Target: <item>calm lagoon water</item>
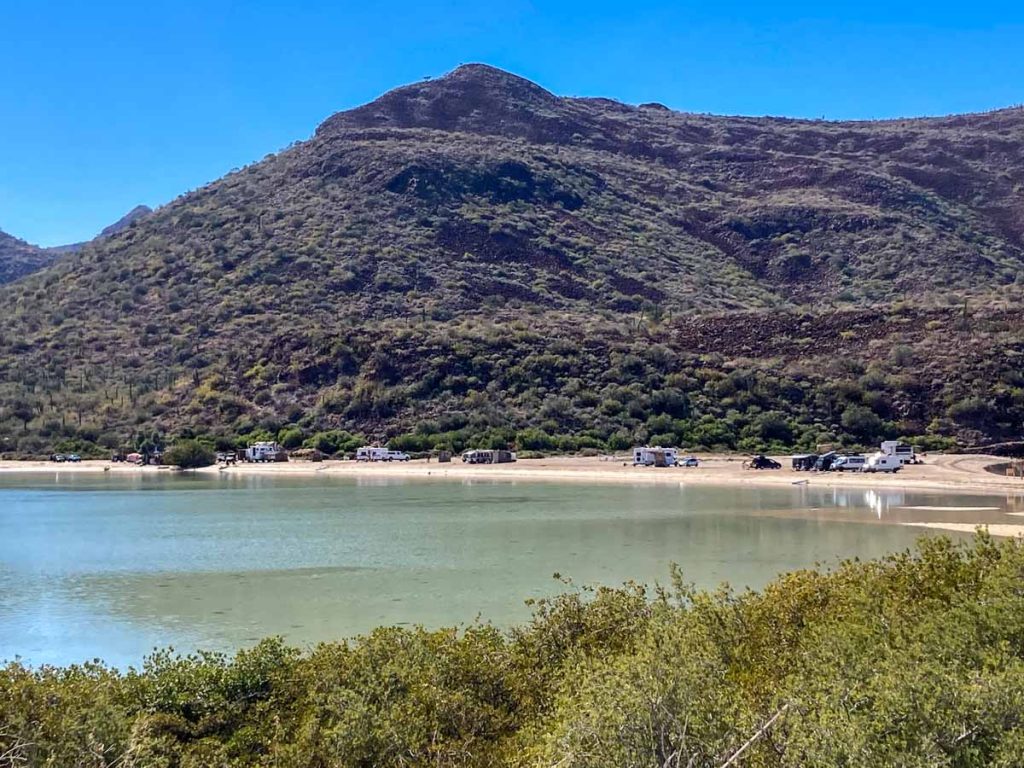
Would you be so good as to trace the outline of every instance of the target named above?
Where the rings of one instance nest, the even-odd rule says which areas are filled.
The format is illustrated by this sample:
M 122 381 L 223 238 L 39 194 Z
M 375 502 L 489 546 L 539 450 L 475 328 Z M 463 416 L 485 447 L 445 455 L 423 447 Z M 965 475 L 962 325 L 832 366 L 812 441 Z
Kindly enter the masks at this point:
M 136 664 L 156 647 L 231 651 L 273 634 L 300 646 L 357 634 L 382 624 L 442 626 L 469 622 L 478 617 L 504 626 L 529 616 L 524 600 L 565 590 L 554 572 L 580 583 L 617 585 L 627 580 L 667 583 L 670 563 L 679 563 L 687 579 L 701 585 L 761 586 L 780 572 L 852 556 L 871 557 L 911 546 L 922 531 L 895 524 L 906 520 L 1012 520 L 1004 514 L 1019 507 L 1013 499 L 920 492 L 829 489 L 800 486 L 781 488 L 563 484 L 546 482 L 369 480 L 238 476 L 117 477 L 63 474 L 0 476 L 0 661 L 17 657 L 30 664 L 79 662 L 97 657 L 120 666 Z M 985 511 L 905 509 L 916 506 L 993 507 Z

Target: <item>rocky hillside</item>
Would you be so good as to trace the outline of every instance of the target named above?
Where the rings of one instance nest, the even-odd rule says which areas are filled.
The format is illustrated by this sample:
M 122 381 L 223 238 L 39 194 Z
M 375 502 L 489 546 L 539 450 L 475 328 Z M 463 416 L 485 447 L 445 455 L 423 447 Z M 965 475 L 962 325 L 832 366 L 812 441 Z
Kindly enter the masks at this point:
M 1024 256 L 1024 109 L 947 118 L 848 123 L 696 115 L 603 100 L 560 98 L 512 74 L 472 64 L 439 79 L 398 89 L 365 106 L 329 117 L 310 139 L 194 192 L 0 292 L 13 317 L 0 336 L 0 374 L 7 423 L 28 449 L 62 435 L 114 438 L 140 428 L 230 435 L 344 429 L 385 437 L 403 432 L 508 440 L 526 428 L 598 442 L 676 435 L 677 440 L 728 447 L 913 433 L 976 440 L 1019 432 L 1020 387 L 1011 370 L 1021 333 L 999 308 L 1020 300 Z M 817 317 L 842 340 L 851 388 L 820 397 L 833 366 L 808 316 Z M 978 383 L 941 344 L 955 332 L 988 378 Z M 900 368 L 910 359 L 935 376 L 918 394 L 906 394 Z M 712 323 L 724 340 L 695 347 L 680 334 L 692 323 Z M 882 323 L 871 344 L 855 342 L 866 314 Z M 732 342 L 761 324 L 779 331 L 739 348 Z M 782 337 L 806 351 L 781 362 L 771 350 Z M 990 329 L 984 338 L 962 333 L 981 323 Z M 793 327 L 779 317 L 805 317 Z
M 55 263 L 65 254 L 77 251 L 89 243 L 84 242 L 46 248 L 33 245 L 0 231 L 0 284 L 10 282 L 40 270 Z M 96 239 L 108 236 L 127 228 L 130 224 L 152 212 L 148 206 L 141 205 L 136 207 L 116 222 L 103 229 Z
M 37 271 L 51 264 L 59 258 L 59 254 L 33 245 L 0 231 L 0 284 L 7 283 Z

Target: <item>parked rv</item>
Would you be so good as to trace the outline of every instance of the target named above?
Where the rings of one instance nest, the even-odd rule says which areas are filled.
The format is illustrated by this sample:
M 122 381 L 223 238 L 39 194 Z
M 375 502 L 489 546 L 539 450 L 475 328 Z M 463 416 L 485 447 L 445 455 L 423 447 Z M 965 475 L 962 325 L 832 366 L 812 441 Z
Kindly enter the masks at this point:
M 893 440 L 894 441 L 883 441 L 881 444 L 881 453 L 895 457 L 899 460 L 901 464 L 914 464 L 919 463 L 913 446 Z
M 886 454 L 882 452 L 877 452 L 867 459 L 861 471 L 873 473 L 877 472 L 892 473 L 898 472 L 902 466 L 902 462 L 897 456 Z
M 502 449 L 473 449 L 462 452 L 462 462 L 470 464 L 490 464 L 509 463 L 517 461 L 517 457 L 515 452 Z
M 368 462 L 385 461 L 387 457 L 388 451 L 385 447 L 364 446 L 357 449 L 355 457 L 356 461 L 364 461 Z
M 287 461 L 287 455 L 283 448 L 275 442 L 269 442 L 263 441 L 254 443 L 247 447 L 244 456 L 244 460 L 248 462 L 262 463 L 267 462 L 280 462 Z
M 832 463 L 831 470 L 840 472 L 849 471 L 861 471 L 865 465 L 867 460 L 863 455 L 840 455 Z
M 633 448 L 633 466 L 640 466 L 672 467 L 677 465 L 678 453 L 676 448 L 663 448 L 659 446 L 641 446 Z
M 792 456 L 792 469 L 796 471 L 810 471 L 814 469 L 819 456 L 816 454 L 801 454 Z

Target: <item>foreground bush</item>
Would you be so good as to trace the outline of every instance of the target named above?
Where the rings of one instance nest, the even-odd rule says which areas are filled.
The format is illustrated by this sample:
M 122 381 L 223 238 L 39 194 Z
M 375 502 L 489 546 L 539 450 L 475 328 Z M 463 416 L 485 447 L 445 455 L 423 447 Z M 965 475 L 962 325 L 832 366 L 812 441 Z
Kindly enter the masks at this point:
M 98 665 L 30 670 L 13 663 L 0 671 L 0 765 L 111 766 L 718 766 L 810 767 L 817 766 L 1024 766 L 1024 549 L 1018 541 L 996 543 L 980 533 L 971 544 L 955 545 L 945 538 L 923 539 L 916 550 L 873 562 L 849 562 L 828 573 L 801 571 L 782 577 L 760 592 L 695 592 L 681 581 L 649 598 L 640 587 L 579 591 L 538 603 L 532 622 L 506 633 L 484 625 L 435 631 L 383 628 L 350 642 L 325 644 L 304 655 L 272 639 L 234 656 L 155 654 L 140 669 L 123 673 Z
M 184 469 L 198 468 L 212 465 L 216 459 L 214 451 L 209 447 L 195 440 L 183 440 L 174 444 L 166 453 L 164 457 L 166 463 Z

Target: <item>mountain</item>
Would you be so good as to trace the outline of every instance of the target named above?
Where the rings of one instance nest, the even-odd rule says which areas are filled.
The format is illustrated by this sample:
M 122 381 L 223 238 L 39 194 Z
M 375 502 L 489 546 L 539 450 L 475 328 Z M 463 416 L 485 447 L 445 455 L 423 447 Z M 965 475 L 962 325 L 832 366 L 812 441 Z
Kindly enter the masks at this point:
M 33 245 L 0 231 L 0 284 L 12 281 L 50 265 L 57 259 L 60 255 Z
M 30 244 L 0 231 L 0 284 L 10 282 L 47 267 L 59 260 L 63 255 L 80 250 L 87 242 L 44 248 Z M 126 228 L 132 223 L 153 212 L 148 206 L 138 205 L 113 224 L 102 230 L 97 239 L 111 235 Z
M 137 205 L 118 220 L 102 230 L 98 237 L 106 237 L 120 232 L 128 227 L 133 223 L 152 213 L 152 209 L 145 205 Z
M 653 438 L 736 449 L 837 440 L 870 442 L 887 433 L 976 441 L 1019 435 L 1024 402 L 1017 371 L 1022 339 L 1019 306 L 1024 255 L 1024 109 L 940 118 L 845 123 L 678 113 L 656 104 L 630 106 L 604 99 L 559 97 L 521 78 L 484 65 L 468 65 L 438 79 L 399 88 L 364 106 L 328 117 L 312 137 L 183 197 L 0 292 L 12 315 L 0 338 L 0 393 L 22 450 L 36 450 L 61 438 L 113 444 L 140 429 L 238 437 L 344 429 L 382 438 L 404 433 L 407 446 L 479 441 L 541 447 L 605 446 Z

